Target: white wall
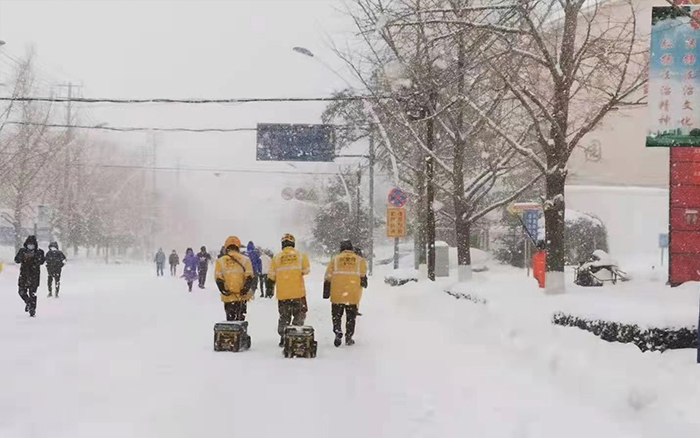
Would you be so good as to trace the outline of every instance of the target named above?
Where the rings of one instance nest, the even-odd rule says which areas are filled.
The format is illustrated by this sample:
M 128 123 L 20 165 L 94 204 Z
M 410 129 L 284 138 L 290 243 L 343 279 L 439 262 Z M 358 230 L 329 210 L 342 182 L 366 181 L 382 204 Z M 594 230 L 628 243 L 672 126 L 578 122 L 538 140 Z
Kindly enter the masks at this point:
M 667 189 L 628 187 L 575 186 L 568 186 L 566 192 L 567 208 L 593 214 L 600 218 L 605 224 L 608 230 L 610 251 L 612 255 L 620 259 L 657 257 L 659 253 L 658 244 L 658 234 L 668 232 L 669 213 L 668 208 L 669 195 Z

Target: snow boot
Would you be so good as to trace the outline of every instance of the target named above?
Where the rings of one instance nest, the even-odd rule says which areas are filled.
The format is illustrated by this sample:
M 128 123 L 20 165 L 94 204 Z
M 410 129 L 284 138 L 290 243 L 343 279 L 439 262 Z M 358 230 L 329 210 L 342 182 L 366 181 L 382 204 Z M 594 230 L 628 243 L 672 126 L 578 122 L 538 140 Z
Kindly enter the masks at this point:
M 342 335 L 343 334 L 339 333 L 335 335 L 334 345 L 335 347 L 339 347 L 341 345 L 342 341 Z
M 346 337 L 346 341 L 345 342 L 347 346 L 351 346 L 355 344 L 355 341 L 350 337 Z
M 26 303 L 25 308 L 25 312 L 29 312 L 29 303 Z
M 49 298 L 53 296 L 51 291 L 48 292 L 50 293 L 46 296 Z
M 280 336 L 280 341 L 278 345 L 281 348 L 285 347 L 284 346 L 284 337 L 282 336 Z

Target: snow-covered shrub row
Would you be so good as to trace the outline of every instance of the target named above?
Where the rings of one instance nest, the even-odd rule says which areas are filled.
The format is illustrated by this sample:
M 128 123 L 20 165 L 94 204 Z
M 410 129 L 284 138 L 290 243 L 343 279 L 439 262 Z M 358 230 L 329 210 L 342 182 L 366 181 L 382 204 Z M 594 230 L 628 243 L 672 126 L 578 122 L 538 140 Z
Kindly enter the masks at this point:
M 445 290 L 445 293 L 457 299 L 465 299 L 477 304 L 481 304 L 484 305 L 488 302 L 484 299 L 472 294 L 463 293 L 450 291 L 451 290 Z
M 418 282 L 418 278 L 399 278 L 392 276 L 386 276 L 384 280 L 385 283 L 390 285 L 391 286 L 401 286 L 406 284 L 412 281 L 414 282 Z
M 673 349 L 697 348 L 698 339 L 696 327 L 666 328 L 641 328 L 637 325 L 601 320 L 595 320 L 583 318 L 561 312 L 556 312 L 553 317 L 552 322 L 556 325 L 575 327 L 592 333 L 604 340 L 609 342 L 632 343 L 638 347 L 642 352 L 651 351 L 662 351 Z

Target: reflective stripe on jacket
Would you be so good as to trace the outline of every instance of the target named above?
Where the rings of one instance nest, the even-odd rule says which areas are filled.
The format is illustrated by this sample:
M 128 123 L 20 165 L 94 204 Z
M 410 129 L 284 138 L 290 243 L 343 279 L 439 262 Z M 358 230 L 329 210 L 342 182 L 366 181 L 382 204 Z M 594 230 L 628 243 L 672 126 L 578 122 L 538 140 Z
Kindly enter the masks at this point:
M 298 251 L 294 248 L 290 247 L 286 247 L 272 259 L 267 277 L 275 282 L 276 288 L 276 293 L 278 300 L 298 299 L 306 296 L 305 282 L 303 277 L 310 273 L 310 264 L 307 255 Z
M 361 301 L 362 289 L 361 279 L 367 275 L 367 270 L 366 261 L 352 251 L 344 251 L 333 258 L 326 269 L 325 281 L 331 281 L 331 302 L 337 304 L 346 304 L 357 305 Z
M 251 260 L 236 251 L 232 251 L 217 260 L 215 267 L 215 278 L 220 279 L 224 281 L 226 291 L 230 292 L 230 295 L 221 294 L 221 302 L 227 302 L 248 301 L 250 298 L 250 294 L 241 294 L 241 290 L 245 284 L 247 278 L 254 276 Z

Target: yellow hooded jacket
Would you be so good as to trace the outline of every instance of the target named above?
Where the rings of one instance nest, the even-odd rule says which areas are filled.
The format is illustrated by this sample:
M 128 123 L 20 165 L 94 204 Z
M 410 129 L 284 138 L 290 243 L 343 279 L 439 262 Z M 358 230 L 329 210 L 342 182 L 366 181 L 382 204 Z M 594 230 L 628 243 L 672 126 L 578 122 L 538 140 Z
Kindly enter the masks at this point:
M 290 247 L 286 247 L 272 259 L 269 269 L 268 278 L 275 282 L 277 299 L 282 300 L 298 299 L 306 296 L 305 282 L 303 277 L 309 274 L 310 270 L 310 264 L 307 255 L 298 251 L 294 248 Z
M 215 278 L 224 281 L 225 289 L 230 295 L 221 294 L 221 301 L 226 303 L 230 302 L 247 301 L 251 299 L 252 295 L 250 291 L 245 294 L 241 293 L 247 278 L 252 278 L 254 275 L 252 265 L 250 259 L 236 251 L 229 251 L 228 253 L 217 260 L 215 268 Z
M 331 293 L 330 298 L 332 303 L 337 304 L 343 304 L 358 305 L 361 299 L 362 293 L 362 278 L 367 276 L 367 268 L 365 259 L 359 256 L 349 249 L 334 257 L 329 264 L 326 270 L 325 277 L 325 281 L 330 281 L 331 285 Z

